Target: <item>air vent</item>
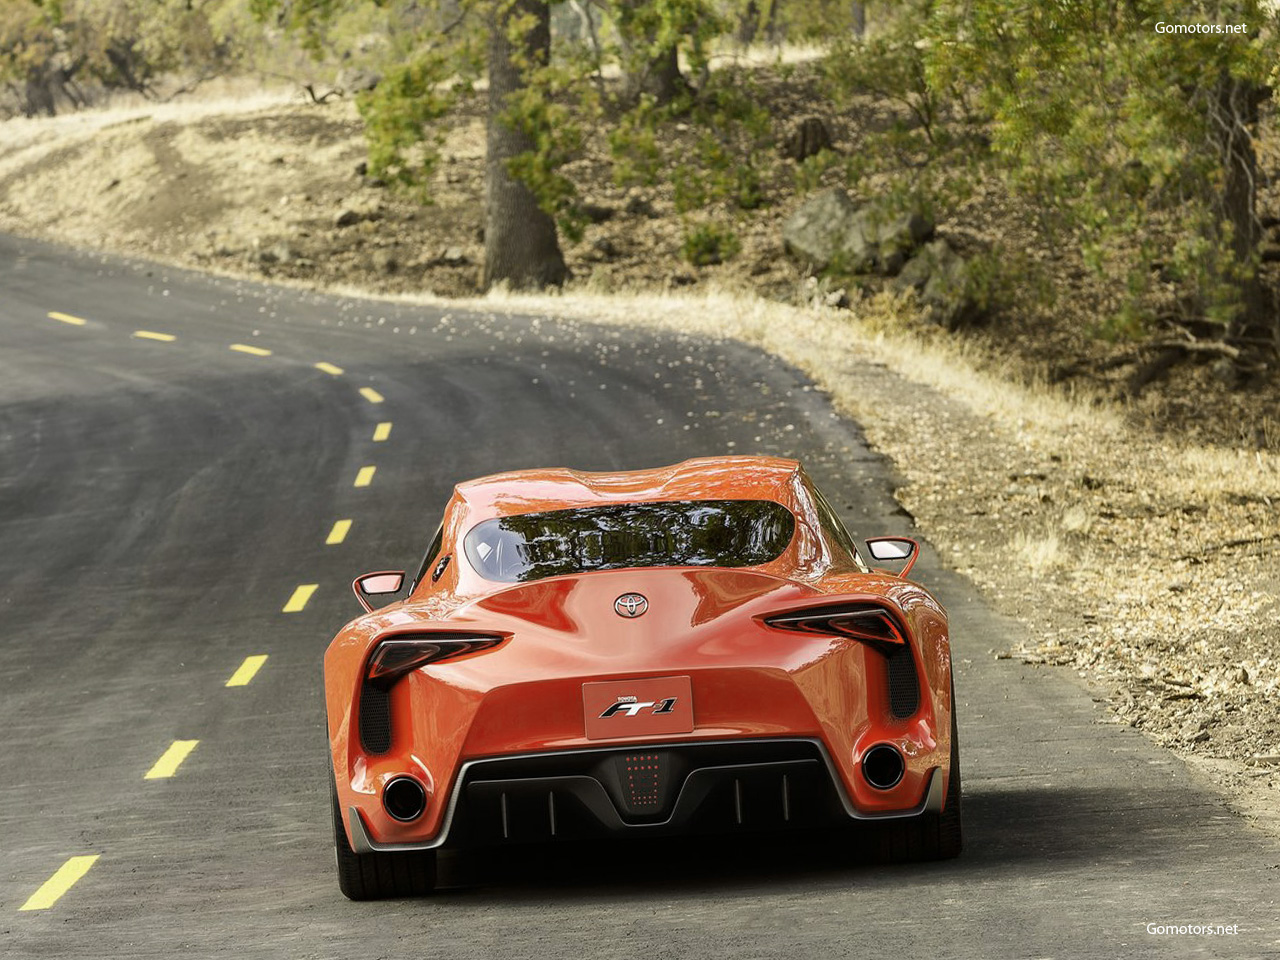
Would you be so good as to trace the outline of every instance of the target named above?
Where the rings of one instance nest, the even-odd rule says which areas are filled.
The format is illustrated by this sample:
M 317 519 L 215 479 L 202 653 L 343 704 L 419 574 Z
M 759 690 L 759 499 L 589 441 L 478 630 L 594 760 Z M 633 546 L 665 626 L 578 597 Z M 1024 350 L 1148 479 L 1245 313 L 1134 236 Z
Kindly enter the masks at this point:
M 385 754 L 391 747 L 390 689 L 367 682 L 362 685 L 359 706 L 359 728 L 362 747 L 368 754 Z
M 919 706 L 919 689 L 918 680 L 909 644 L 903 644 L 892 651 L 886 658 L 888 679 L 890 711 L 895 718 L 903 719 L 914 715 Z

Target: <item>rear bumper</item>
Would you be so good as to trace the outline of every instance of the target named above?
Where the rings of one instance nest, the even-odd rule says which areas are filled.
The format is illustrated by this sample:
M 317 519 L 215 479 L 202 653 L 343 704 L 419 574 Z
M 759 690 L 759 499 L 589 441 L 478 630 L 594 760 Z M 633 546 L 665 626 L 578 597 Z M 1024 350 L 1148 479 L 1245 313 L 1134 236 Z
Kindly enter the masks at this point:
M 382 843 L 374 841 L 357 806 L 348 807 L 347 818 L 353 850 L 362 853 L 612 837 L 643 837 L 688 834 L 708 834 L 818 827 L 856 820 L 879 820 L 912 817 L 943 809 L 944 771 L 936 767 L 929 772 L 921 800 L 911 809 L 870 814 L 855 809 L 823 744 L 815 738 L 786 738 L 648 744 L 626 750 L 617 746 L 473 760 L 463 765 L 449 799 L 438 836 L 425 843 Z

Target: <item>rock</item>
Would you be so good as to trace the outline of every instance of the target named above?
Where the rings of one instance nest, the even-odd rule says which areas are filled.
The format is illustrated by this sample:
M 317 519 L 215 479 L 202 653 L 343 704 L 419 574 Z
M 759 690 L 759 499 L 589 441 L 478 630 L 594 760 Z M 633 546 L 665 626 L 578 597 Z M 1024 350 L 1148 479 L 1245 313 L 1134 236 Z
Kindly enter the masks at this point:
M 969 289 L 967 265 L 945 240 L 940 239 L 928 244 L 909 260 L 892 283 L 893 288 L 901 291 L 914 290 L 919 300 L 927 309 L 927 317 L 931 322 L 953 329 L 970 324 L 980 316 L 980 311 Z
M 1239 684 L 1246 684 L 1250 682 L 1250 677 L 1246 668 L 1242 666 L 1233 674 L 1233 680 Z
M 355 176 L 364 177 L 368 174 L 368 165 L 366 161 L 360 161 L 355 165 L 354 170 Z
M 641 216 L 652 219 L 657 215 L 650 201 L 638 195 L 633 195 L 628 200 L 624 208 L 625 213 L 634 216 Z
M 850 301 L 845 288 L 839 288 L 828 292 L 824 295 L 823 300 L 825 306 L 844 309 L 849 307 Z
M 616 211 L 611 207 L 599 204 L 589 203 L 584 203 L 579 206 L 579 210 L 589 223 L 599 224 L 612 219 Z
M 599 260 L 608 261 L 616 259 L 619 255 L 619 251 L 614 243 L 609 238 L 601 238 L 594 241 L 591 246 L 591 251 L 595 258 Z
M 391 274 L 396 272 L 399 267 L 399 262 L 393 251 L 387 250 L 376 250 L 372 256 L 372 261 L 375 268 L 382 273 Z
M 380 201 L 374 201 L 363 199 L 342 207 L 334 219 L 334 227 L 340 229 L 352 226 L 364 222 L 382 220 L 385 213 Z
M 858 208 L 842 188 L 828 188 L 809 197 L 788 218 L 783 227 L 783 242 L 787 253 L 815 270 L 825 270 L 842 246 L 843 240 L 858 213 Z
M 827 126 L 821 118 L 814 116 L 808 116 L 795 125 L 779 147 L 780 154 L 785 158 L 800 162 L 825 150 L 832 149 L 832 141 Z
M 255 253 L 254 258 L 259 265 L 288 264 L 297 259 L 298 255 L 297 251 L 286 241 L 280 241 L 264 249 L 260 249 Z
M 886 276 L 896 275 L 907 259 L 934 231 L 933 221 L 920 212 L 892 213 L 876 203 L 859 209 L 842 188 L 830 188 L 811 195 L 787 220 L 783 229 L 784 246 L 789 254 L 815 270 L 821 271 L 830 268 L 841 273 L 879 273 Z

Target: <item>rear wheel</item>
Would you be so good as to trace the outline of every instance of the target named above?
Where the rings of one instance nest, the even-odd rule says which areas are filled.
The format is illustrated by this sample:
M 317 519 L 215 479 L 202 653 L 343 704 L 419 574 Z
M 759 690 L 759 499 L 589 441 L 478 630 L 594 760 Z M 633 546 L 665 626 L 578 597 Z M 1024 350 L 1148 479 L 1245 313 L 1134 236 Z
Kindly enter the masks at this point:
M 926 813 L 914 818 L 889 821 L 879 824 L 876 851 L 880 860 L 888 862 L 909 862 L 951 859 L 959 855 L 962 848 L 962 812 L 959 746 L 953 685 L 952 696 L 950 770 L 949 782 L 943 810 L 936 813 Z
M 343 894 L 353 900 L 367 900 L 421 896 L 434 891 L 436 878 L 436 852 L 431 851 L 355 853 L 348 840 L 336 792 L 331 782 L 334 839 L 339 886 Z

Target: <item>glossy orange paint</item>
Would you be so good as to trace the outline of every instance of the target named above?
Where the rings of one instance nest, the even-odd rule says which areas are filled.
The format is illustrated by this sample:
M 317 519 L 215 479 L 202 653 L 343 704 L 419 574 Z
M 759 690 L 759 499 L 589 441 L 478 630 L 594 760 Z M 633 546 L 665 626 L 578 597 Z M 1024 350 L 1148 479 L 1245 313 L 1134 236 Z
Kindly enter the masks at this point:
M 461 764 L 474 759 L 605 746 L 771 737 L 815 737 L 825 746 L 850 806 L 864 816 L 919 808 L 934 770 L 950 775 L 951 663 L 946 613 L 923 586 L 867 567 L 824 532 L 812 485 L 796 461 L 761 457 L 720 457 L 694 460 L 663 469 L 615 473 L 586 473 L 560 469 L 504 473 L 458 485 L 445 510 L 442 551 L 426 563 L 429 571 L 444 554 L 453 557 L 437 583 L 424 576 L 407 599 L 356 618 L 340 630 L 325 654 L 325 692 L 332 759 L 341 810 L 357 807 L 370 839 L 379 844 L 424 844 L 437 837 Z M 604 504 L 704 499 L 770 499 L 787 507 L 796 518 L 796 530 L 784 554 L 770 563 L 744 568 L 685 567 L 612 569 L 514 584 L 487 582 L 470 566 L 459 543 L 472 526 L 495 517 Z M 358 730 L 358 700 L 369 657 L 380 640 L 408 633 L 470 630 L 510 635 L 496 648 L 414 670 L 390 689 L 392 748 L 376 756 L 363 751 Z M 873 602 L 891 611 L 912 646 L 922 693 L 916 714 L 900 719 L 889 710 L 886 658 L 856 639 L 795 634 L 766 625 L 765 616 L 838 602 Z M 694 724 L 690 732 L 604 740 L 588 738 L 584 725 L 583 684 L 675 676 L 690 678 Z M 406 824 L 388 816 L 379 798 L 387 780 L 408 773 L 427 786 L 428 805 L 423 817 Z M 906 774 L 891 790 L 875 790 L 860 775 L 862 754 L 879 743 L 894 743 L 906 758 Z M 614 611 L 615 598 L 634 591 L 648 598 L 648 611 L 633 620 Z

